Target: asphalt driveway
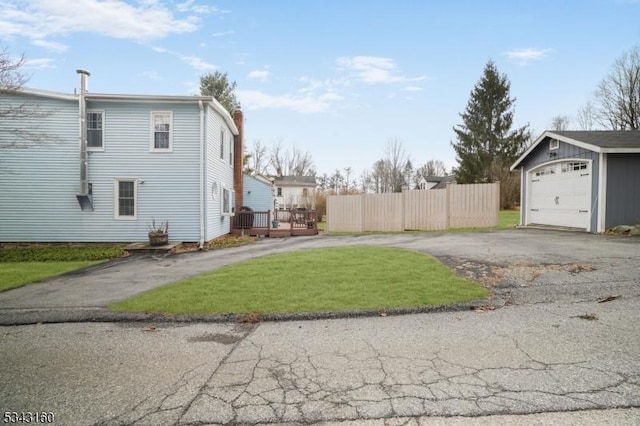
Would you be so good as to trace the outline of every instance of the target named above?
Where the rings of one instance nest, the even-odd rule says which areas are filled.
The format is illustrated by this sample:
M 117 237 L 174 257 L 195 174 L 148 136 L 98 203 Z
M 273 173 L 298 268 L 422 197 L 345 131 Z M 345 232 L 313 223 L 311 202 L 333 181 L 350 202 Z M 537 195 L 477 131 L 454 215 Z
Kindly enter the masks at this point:
M 403 247 L 432 253 L 463 275 L 481 280 L 495 293 L 482 309 L 396 316 L 245 324 L 221 323 L 128 322 L 41 324 L 0 326 L 0 375 L 3 379 L 0 396 L 5 411 L 54 412 L 57 423 L 73 425 L 240 424 L 334 424 L 345 421 L 350 425 L 439 424 L 602 424 L 631 425 L 640 423 L 640 298 L 640 239 L 545 231 L 511 230 L 490 233 L 399 235 L 303 238 L 263 241 L 246 247 L 163 258 L 142 257 L 109 263 L 98 268 L 0 294 L 1 318 L 8 322 L 56 314 L 78 321 L 104 311 L 105 304 L 151 287 L 243 259 L 271 253 L 334 245 L 374 244 Z M 599 304 L 610 295 L 619 297 Z
M 228 249 L 168 256 L 135 256 L 116 260 L 34 284 L 0 293 L 0 325 L 43 322 L 117 320 L 121 314 L 108 313 L 104 308 L 109 304 L 153 288 L 237 262 L 271 254 L 323 247 L 353 245 L 375 245 L 401 247 L 428 253 L 438 258 L 458 273 L 481 282 L 491 289 L 494 295 L 489 305 L 538 303 L 548 301 L 586 301 L 609 295 L 638 296 L 640 279 L 640 240 L 635 238 L 540 230 L 506 230 L 493 232 L 467 233 L 374 235 L 351 237 L 318 236 L 283 239 L 263 239 L 254 244 Z M 145 315 L 129 316 L 142 319 Z

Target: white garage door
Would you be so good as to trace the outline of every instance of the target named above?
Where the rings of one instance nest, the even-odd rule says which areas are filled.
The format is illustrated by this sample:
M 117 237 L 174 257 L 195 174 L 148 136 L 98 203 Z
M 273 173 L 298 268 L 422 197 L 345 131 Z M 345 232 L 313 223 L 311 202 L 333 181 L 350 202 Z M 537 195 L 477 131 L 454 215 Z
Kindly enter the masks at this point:
M 539 224 L 587 229 L 590 221 L 591 185 L 591 161 L 567 161 L 543 166 L 528 172 L 528 224 Z

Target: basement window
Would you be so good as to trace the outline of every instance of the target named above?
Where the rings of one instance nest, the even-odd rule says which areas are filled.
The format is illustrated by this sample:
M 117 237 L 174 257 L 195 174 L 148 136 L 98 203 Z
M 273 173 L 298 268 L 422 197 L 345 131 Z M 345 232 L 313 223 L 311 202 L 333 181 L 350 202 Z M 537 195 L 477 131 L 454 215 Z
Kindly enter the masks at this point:
M 133 179 L 116 179 L 114 187 L 115 197 L 115 218 L 117 219 L 132 220 L 137 218 L 137 181 Z

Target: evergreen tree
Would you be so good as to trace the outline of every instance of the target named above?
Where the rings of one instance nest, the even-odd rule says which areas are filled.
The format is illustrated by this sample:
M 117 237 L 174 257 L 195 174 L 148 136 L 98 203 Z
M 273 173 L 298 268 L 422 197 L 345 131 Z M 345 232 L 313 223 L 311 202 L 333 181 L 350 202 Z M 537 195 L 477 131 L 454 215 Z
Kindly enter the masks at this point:
M 500 75 L 493 61 L 489 61 L 485 66 L 483 75 L 472 91 L 464 113 L 460 114 L 464 123 L 453 127 L 457 137 L 457 142 L 451 142 L 456 153 L 459 166 L 455 171 L 457 183 L 489 183 L 498 181 L 506 175 L 511 164 L 517 159 L 529 138 L 528 124 L 512 131 L 515 98 L 510 97 L 510 83 L 505 74 Z
M 240 104 L 235 95 L 236 81 L 230 82 L 228 78 L 227 73 L 223 73 L 219 71 L 218 71 L 200 76 L 200 92 L 202 96 L 213 96 L 231 115 L 236 110 L 240 108 Z

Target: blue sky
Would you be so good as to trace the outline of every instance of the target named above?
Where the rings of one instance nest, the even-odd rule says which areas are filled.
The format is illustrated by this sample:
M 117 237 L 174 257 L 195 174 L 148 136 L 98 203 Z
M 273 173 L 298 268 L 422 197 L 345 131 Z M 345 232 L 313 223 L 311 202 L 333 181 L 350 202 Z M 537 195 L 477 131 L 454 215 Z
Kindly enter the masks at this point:
M 27 63 L 23 71 L 30 76 L 29 87 L 70 93 L 77 87 L 77 67 L 91 71 L 89 89 L 94 92 L 111 93 L 196 95 L 201 74 L 221 70 L 237 83 L 237 93 L 246 116 L 246 146 L 259 139 L 266 146 L 280 140 L 284 146 L 309 151 L 320 174 L 351 167 L 356 175 L 384 156 L 385 143 L 392 138 L 400 140 L 415 166 L 437 158 L 452 167 L 456 157 L 449 143 L 455 139 L 452 127 L 462 122 L 458 114 L 464 111 L 470 93 L 488 60 L 493 60 L 501 73 L 506 73 L 511 82 L 511 93 L 516 99 L 515 125 L 529 124 L 536 135 L 546 129 L 555 115 L 573 116 L 591 97 L 594 89 L 618 56 L 640 42 L 640 0 L 423 1 L 241 0 L 0 0 L 0 43 L 13 55 L 25 54 Z

